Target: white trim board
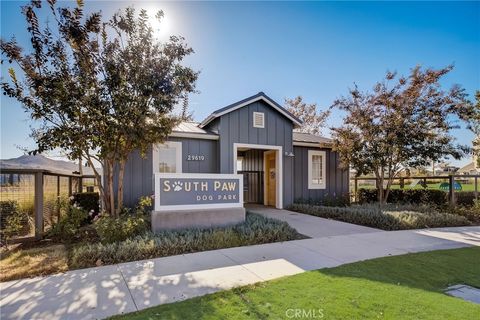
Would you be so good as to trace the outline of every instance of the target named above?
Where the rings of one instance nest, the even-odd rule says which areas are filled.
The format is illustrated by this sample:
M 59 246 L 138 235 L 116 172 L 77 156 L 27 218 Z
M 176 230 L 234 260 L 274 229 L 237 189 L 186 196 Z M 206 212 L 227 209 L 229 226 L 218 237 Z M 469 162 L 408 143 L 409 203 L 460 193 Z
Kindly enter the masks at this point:
M 234 174 L 237 174 L 236 162 L 239 148 L 259 149 L 266 150 L 276 150 L 276 175 L 277 179 L 276 192 L 276 208 L 283 209 L 283 146 L 271 145 L 250 144 L 238 143 L 233 143 L 233 169 Z M 265 202 L 265 182 L 264 184 L 264 204 Z M 263 161 L 264 165 L 265 167 L 265 161 Z
M 219 136 L 218 135 L 206 134 L 198 133 L 178 132 L 172 132 L 169 136 L 169 137 L 184 138 L 200 139 L 211 140 L 219 140 Z
M 297 142 L 293 141 L 293 146 L 311 147 L 320 148 L 326 148 L 330 149 L 332 148 L 332 144 L 324 143 L 319 143 L 301 142 Z

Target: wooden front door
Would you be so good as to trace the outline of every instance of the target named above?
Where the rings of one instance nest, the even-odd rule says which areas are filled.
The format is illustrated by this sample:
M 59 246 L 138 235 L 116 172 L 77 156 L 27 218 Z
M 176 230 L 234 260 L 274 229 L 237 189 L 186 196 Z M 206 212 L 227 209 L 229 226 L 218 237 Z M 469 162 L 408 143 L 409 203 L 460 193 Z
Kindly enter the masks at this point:
M 276 206 L 276 151 L 265 151 L 265 173 L 266 193 L 265 197 L 267 205 L 272 206 Z

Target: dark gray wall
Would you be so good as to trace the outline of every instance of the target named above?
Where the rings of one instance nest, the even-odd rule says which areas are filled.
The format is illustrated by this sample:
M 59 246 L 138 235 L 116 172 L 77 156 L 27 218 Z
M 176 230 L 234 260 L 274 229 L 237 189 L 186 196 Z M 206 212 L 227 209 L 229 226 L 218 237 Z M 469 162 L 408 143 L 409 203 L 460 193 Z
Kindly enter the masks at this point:
M 131 153 L 126 163 L 124 178 L 124 204 L 128 207 L 134 207 L 137 203 L 140 197 L 153 195 L 154 191 L 153 186 L 153 174 L 152 151 L 151 148 L 143 159 L 138 150 Z M 115 191 L 117 188 L 117 181 L 115 181 Z
M 182 142 L 182 173 L 219 173 L 219 168 L 218 145 L 218 140 L 195 139 L 187 138 L 176 138 L 172 137 L 168 141 L 178 141 Z M 205 160 L 201 161 L 187 161 L 187 155 L 200 155 L 205 157 Z
M 339 157 L 337 153 L 333 152 L 329 149 L 318 149 L 306 147 L 296 147 L 294 149 L 295 158 L 294 156 L 294 199 L 304 199 L 321 200 L 328 196 L 336 197 L 343 196 L 348 196 L 349 188 L 349 175 L 348 170 L 343 170 L 339 168 Z M 326 189 L 308 189 L 308 150 L 321 150 L 326 152 Z
M 211 140 L 184 138 L 171 138 L 170 141 L 182 141 L 182 172 L 187 173 L 232 173 L 234 159 L 233 144 L 238 143 L 282 146 L 283 168 L 283 203 L 284 207 L 293 203 L 294 199 L 314 199 L 319 200 L 328 195 L 348 195 L 348 170 L 339 170 L 338 165 L 339 160 L 337 154 L 325 148 L 327 158 L 326 169 L 327 173 L 326 180 L 327 188 L 322 190 L 308 190 L 308 149 L 316 149 L 304 147 L 293 147 L 292 138 L 293 122 L 262 101 L 258 101 L 215 119 L 206 129 L 219 131 L 220 140 Z M 147 153 L 145 160 L 141 158 L 138 152 L 133 152 L 126 165 L 124 198 L 126 206 L 134 206 L 140 197 L 153 194 L 152 150 Z M 263 170 L 263 151 L 253 150 L 244 154 L 248 155 L 245 170 Z M 265 128 L 253 128 L 253 111 L 265 113 Z M 187 154 L 205 156 L 205 161 L 187 161 Z M 294 152 L 294 157 L 285 156 L 285 152 Z
M 154 195 L 152 150 L 149 150 L 143 159 L 138 151 L 133 152 L 129 157 L 126 165 L 124 179 L 124 202 L 126 206 L 132 207 L 136 205 L 140 197 Z M 182 142 L 182 172 L 187 173 L 219 173 L 218 141 L 214 140 L 183 138 L 172 138 L 168 141 L 178 141 Z M 187 161 L 187 155 L 204 155 L 206 160 L 200 161 Z M 115 190 L 117 184 L 115 181 Z
M 282 146 L 284 152 L 293 152 L 292 136 L 293 126 L 292 121 L 287 118 L 263 101 L 258 101 L 251 104 L 226 114 L 220 117 L 217 123 L 208 127 L 209 131 L 213 128 L 217 129 L 220 135 L 219 144 L 219 150 L 220 160 L 219 169 L 221 173 L 233 173 L 233 143 L 241 143 Z M 293 161 L 292 157 L 286 157 L 282 153 L 283 161 L 283 205 L 286 206 L 293 202 Z M 265 115 L 265 128 L 253 128 L 253 112 L 263 112 Z

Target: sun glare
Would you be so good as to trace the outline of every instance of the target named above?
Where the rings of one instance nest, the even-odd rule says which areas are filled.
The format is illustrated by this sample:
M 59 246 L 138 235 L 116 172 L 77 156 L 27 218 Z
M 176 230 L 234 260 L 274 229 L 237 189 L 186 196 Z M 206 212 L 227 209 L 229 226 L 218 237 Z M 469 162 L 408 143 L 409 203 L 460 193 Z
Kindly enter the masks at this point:
M 156 16 L 157 12 L 158 14 L 159 9 L 155 8 L 151 8 L 147 10 L 147 12 L 149 16 L 149 21 L 153 30 L 154 33 L 154 37 L 160 39 L 167 39 L 170 34 L 170 29 L 171 25 L 170 20 L 168 14 L 164 12 L 164 16 L 159 20 Z

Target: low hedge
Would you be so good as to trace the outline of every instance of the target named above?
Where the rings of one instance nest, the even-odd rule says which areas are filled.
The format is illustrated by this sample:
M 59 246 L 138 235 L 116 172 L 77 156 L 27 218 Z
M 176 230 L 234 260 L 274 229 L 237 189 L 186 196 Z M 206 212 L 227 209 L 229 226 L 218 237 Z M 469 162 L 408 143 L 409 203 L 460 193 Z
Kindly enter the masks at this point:
M 425 228 L 462 226 L 471 225 L 471 223 L 466 217 L 449 213 L 439 212 L 432 208 L 426 207 L 413 208 L 411 207 L 395 207 L 389 206 L 381 207 L 378 205 L 357 205 L 349 207 L 337 207 L 315 206 L 304 204 L 293 204 L 289 209 L 301 213 L 338 220 L 350 223 L 387 230 L 399 230 Z
M 416 204 L 425 203 L 437 205 L 444 205 L 448 200 L 448 193 L 444 191 L 440 190 L 422 189 L 391 189 L 387 201 L 389 203 L 414 203 Z M 364 188 L 358 190 L 358 201 L 360 204 L 371 203 L 377 202 L 377 189 L 362 189 Z
M 457 205 L 468 206 L 472 206 L 474 205 L 475 197 L 475 192 L 471 191 L 466 192 L 464 191 L 460 192 L 455 192 L 455 202 Z
M 245 222 L 233 226 L 202 229 L 191 229 L 168 231 L 157 233 L 148 232 L 142 235 L 123 241 L 107 244 L 98 243 L 92 244 L 83 244 L 72 249 L 71 259 L 72 267 L 77 268 L 89 267 L 101 264 L 111 264 L 194 252 L 265 243 L 286 241 L 305 238 L 285 222 L 267 218 L 253 213 L 248 213 Z

